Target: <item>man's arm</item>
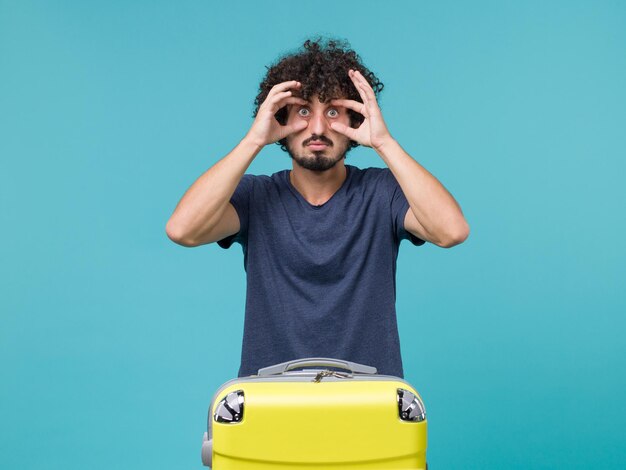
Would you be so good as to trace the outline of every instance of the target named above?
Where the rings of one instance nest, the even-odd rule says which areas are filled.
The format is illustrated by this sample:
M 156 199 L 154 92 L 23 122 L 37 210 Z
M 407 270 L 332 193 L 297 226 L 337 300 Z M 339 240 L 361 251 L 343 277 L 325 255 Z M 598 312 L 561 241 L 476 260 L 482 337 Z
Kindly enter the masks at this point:
M 410 205 L 404 220 L 406 230 L 418 237 L 442 247 L 450 247 L 463 242 L 469 234 L 469 227 L 458 204 L 438 180 L 406 153 L 390 134 L 385 124 L 373 90 L 361 72 L 350 70 L 349 75 L 364 102 L 342 99 L 332 100 L 333 104 L 346 107 L 363 115 L 365 119 L 358 128 L 354 129 L 339 123 L 330 124 L 332 128 L 360 144 L 374 148 L 387 165 L 395 177 Z
M 275 85 L 270 91 L 264 103 L 260 106 L 256 117 L 247 135 L 229 154 L 220 160 L 196 180 L 183 196 L 166 225 L 166 233 L 171 240 L 181 245 L 192 247 L 217 241 L 238 232 L 240 228 L 239 218 L 230 200 L 246 170 L 259 152 L 264 146 L 282 139 L 293 132 L 301 130 L 309 124 L 302 120 L 292 125 L 281 126 L 274 116 L 279 109 L 288 104 L 306 104 L 305 100 L 292 96 L 290 89 L 297 89 L 302 85 L 294 80 Z
M 229 201 L 244 173 L 262 147 L 254 143 L 246 136 L 230 153 L 219 161 L 196 180 L 183 196 L 166 225 L 166 233 L 171 240 L 181 245 L 191 247 L 218 241 L 239 231 L 240 223 L 237 213 Z
M 403 150 L 399 143 L 390 137 L 390 139 L 375 149 L 379 155 L 385 162 L 395 177 L 409 203 L 410 207 L 404 219 L 405 229 L 417 237 L 435 244 L 441 247 L 449 248 L 465 241 L 469 234 L 469 227 L 458 204 L 453 197 L 437 179 Z

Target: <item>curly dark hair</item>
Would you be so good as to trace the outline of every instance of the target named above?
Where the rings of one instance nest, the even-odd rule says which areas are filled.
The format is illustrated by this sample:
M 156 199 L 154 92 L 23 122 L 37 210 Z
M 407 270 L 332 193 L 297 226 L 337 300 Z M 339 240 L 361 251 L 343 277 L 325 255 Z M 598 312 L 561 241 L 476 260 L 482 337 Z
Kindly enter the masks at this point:
M 358 70 L 365 78 L 373 89 L 376 96 L 383 90 L 384 86 L 374 74 L 363 65 L 360 58 L 346 40 L 326 39 L 320 37 L 314 40 L 309 39 L 305 41 L 301 49 L 278 58 L 275 63 L 267 68 L 267 73 L 259 87 L 259 92 L 255 100 L 255 108 L 252 117 L 256 116 L 261 105 L 266 99 L 272 87 L 277 84 L 287 81 L 296 80 L 302 83 L 301 89 L 293 94 L 308 100 L 316 93 L 323 104 L 331 100 L 343 98 L 362 102 L 358 92 L 348 75 L 349 69 Z M 350 127 L 357 128 L 363 121 L 363 116 L 349 109 Z M 287 107 L 282 107 L 274 116 L 281 125 L 285 125 L 287 118 Z M 287 151 L 285 138 L 277 142 L 283 151 Z M 349 150 L 359 145 L 356 141 L 350 141 Z

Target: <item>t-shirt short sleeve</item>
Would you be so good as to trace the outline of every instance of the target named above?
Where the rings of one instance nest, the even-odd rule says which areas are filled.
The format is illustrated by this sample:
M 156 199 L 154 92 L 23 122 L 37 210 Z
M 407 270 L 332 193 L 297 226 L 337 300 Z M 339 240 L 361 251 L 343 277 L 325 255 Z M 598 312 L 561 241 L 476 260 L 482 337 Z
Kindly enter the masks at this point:
M 410 207 L 409 203 L 393 174 L 388 168 L 384 168 L 381 180 L 390 199 L 392 221 L 395 233 L 398 240 L 408 239 L 413 245 L 418 246 L 423 245 L 425 241 L 417 237 L 405 229 L 404 224 L 405 217 Z
M 244 174 L 230 200 L 238 215 L 240 223 L 240 230 L 235 234 L 229 236 L 217 242 L 220 247 L 227 249 L 235 242 L 245 245 L 247 242 L 249 219 L 250 202 L 252 197 L 252 193 L 254 185 L 254 175 Z

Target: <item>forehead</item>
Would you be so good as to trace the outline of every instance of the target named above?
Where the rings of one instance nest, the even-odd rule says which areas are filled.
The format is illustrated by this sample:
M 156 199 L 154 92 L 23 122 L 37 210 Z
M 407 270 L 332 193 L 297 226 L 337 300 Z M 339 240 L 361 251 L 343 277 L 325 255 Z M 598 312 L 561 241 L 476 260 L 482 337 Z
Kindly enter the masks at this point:
M 310 96 L 308 99 L 304 98 L 307 103 L 308 106 L 319 107 L 332 107 L 331 101 L 334 99 L 346 99 L 342 97 L 340 97 L 329 99 L 328 99 L 326 103 L 322 103 L 319 99 L 319 96 L 317 94 Z M 295 104 L 297 105 L 293 105 L 293 107 L 296 107 L 300 105 Z

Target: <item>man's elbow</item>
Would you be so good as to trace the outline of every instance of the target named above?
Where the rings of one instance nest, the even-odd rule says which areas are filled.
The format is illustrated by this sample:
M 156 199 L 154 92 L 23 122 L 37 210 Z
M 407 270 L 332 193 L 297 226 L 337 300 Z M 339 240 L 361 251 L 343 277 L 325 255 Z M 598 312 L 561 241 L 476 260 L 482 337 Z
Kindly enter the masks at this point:
M 470 231 L 469 225 L 464 219 L 462 223 L 461 223 L 447 234 L 438 245 L 439 246 L 445 248 L 450 248 L 454 246 L 458 245 L 462 243 L 468 238 Z
M 190 240 L 183 231 L 181 231 L 178 227 L 171 223 L 171 219 L 166 225 L 166 233 L 169 239 L 175 243 L 182 246 L 187 247 L 193 247 L 198 245 L 191 240 Z

